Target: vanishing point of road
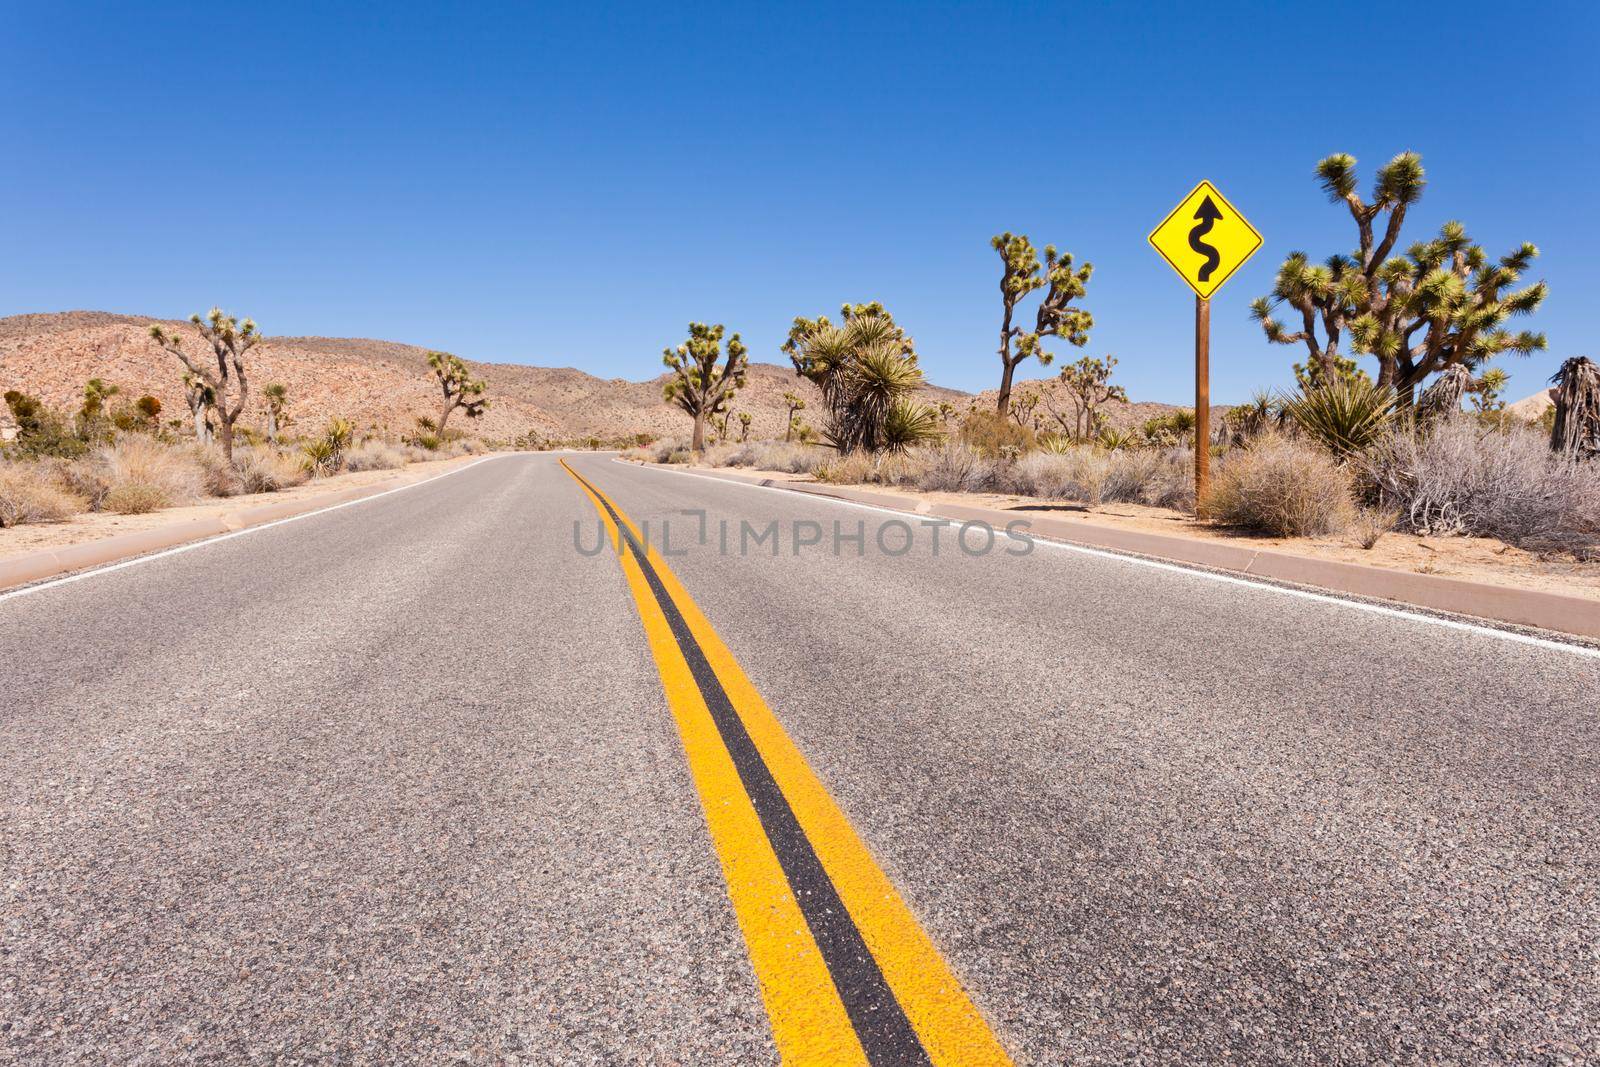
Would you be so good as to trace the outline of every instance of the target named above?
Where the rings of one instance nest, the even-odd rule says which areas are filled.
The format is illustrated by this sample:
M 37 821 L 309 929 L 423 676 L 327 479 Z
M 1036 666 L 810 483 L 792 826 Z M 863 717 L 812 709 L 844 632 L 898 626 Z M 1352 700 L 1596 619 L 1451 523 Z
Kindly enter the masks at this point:
M 1600 1059 L 1600 659 L 1583 651 L 1099 553 L 970 532 L 844 503 L 583 454 L 495 456 L 405 490 L 86 576 L 0 596 L 0 1063 L 875 1063 L 1578 1063 Z

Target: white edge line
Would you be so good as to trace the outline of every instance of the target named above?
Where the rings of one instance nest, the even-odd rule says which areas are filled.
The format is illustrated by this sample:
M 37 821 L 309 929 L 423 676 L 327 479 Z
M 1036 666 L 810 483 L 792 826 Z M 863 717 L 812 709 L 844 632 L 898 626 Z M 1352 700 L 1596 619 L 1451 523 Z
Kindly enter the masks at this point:
M 435 474 L 427 478 L 366 496 L 265 523 L 179 545 L 163 550 L 138 556 L 0 593 L 1 602 L 215 544 L 232 539 L 382 498 L 389 495 L 422 486 L 462 472 L 494 459 L 505 458 L 519 453 L 504 453 L 482 457 L 453 469 Z
M 1235 585 L 1368 612 L 1374 614 L 1423 623 L 1600 660 L 1600 648 L 1543 638 L 1488 626 L 1439 617 L 1429 614 L 1285 586 L 1270 582 L 1076 544 L 1030 533 L 1028 537 L 1035 543 L 1073 552 L 1222 583 Z M 770 486 L 741 480 L 717 478 L 691 471 L 680 471 L 655 465 L 631 464 L 644 469 L 683 475 L 722 483 L 783 493 L 901 517 L 938 518 L 821 494 L 805 493 L 775 485 Z M 619 458 L 615 462 L 630 463 Z

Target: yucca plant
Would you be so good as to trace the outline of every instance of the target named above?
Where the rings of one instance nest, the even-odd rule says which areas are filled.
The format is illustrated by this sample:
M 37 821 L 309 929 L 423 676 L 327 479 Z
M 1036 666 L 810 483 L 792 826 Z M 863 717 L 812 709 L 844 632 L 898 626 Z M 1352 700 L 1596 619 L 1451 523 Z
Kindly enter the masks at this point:
M 1109 452 L 1129 450 L 1138 446 L 1139 438 L 1134 432 L 1113 427 L 1105 427 L 1101 431 L 1097 440 L 1099 446 Z
M 891 414 L 924 382 L 911 342 L 880 303 L 861 305 L 846 305 L 842 310 L 843 323 L 836 326 L 824 316 L 812 321 L 797 317 L 784 346 L 798 374 L 817 384 L 825 402 L 824 438 L 842 453 L 860 450 L 871 453 L 902 448 L 911 442 L 897 443 L 908 430 L 929 434 L 936 430 L 937 414 L 930 410 L 925 417 L 912 417 L 913 407 L 901 407 L 893 438 L 890 433 Z
M 883 440 L 885 450 L 895 454 L 903 453 L 912 446 L 935 440 L 941 436 L 938 426 L 937 409 L 904 397 L 899 397 L 894 400 L 885 416 L 883 428 Z
M 338 417 L 332 417 L 322 436 L 312 439 L 302 447 L 304 468 L 316 475 L 321 476 L 336 473 L 342 468 L 345 456 L 352 442 L 354 427 L 349 421 Z
M 1341 459 L 1367 447 L 1377 440 L 1395 420 L 1397 411 L 1397 396 L 1388 386 L 1377 386 L 1368 380 L 1357 379 L 1336 379 L 1309 390 L 1298 393 L 1283 403 L 1289 421 L 1301 431 Z
M 1056 455 L 1062 455 L 1070 453 L 1075 445 L 1068 435 L 1057 433 L 1046 433 L 1037 437 L 1036 442 L 1039 450 L 1047 454 Z

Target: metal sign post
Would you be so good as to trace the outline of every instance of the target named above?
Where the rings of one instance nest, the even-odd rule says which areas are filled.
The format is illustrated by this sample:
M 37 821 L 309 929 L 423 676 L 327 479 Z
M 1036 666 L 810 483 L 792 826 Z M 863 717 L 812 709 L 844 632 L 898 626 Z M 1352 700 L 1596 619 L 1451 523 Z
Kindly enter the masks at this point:
M 1195 482 L 1197 516 L 1201 518 L 1210 483 L 1210 409 L 1209 364 L 1210 304 L 1208 298 L 1197 295 L 1195 301 Z
M 1209 181 L 1201 181 L 1148 236 L 1151 244 L 1195 292 L 1195 480 L 1197 516 L 1203 510 L 1210 483 L 1210 404 L 1209 371 L 1210 298 L 1261 245 L 1262 237 Z

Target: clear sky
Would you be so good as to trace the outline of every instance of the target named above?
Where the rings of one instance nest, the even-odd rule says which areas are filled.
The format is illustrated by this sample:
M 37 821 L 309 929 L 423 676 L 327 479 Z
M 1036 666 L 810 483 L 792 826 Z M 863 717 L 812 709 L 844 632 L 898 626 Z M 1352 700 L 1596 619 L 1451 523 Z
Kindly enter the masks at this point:
M 85 308 L 175 317 L 219 303 L 279 334 L 369 336 L 447 348 L 471 358 L 578 366 L 605 377 L 649 378 L 691 318 L 741 330 L 755 358 L 775 361 L 790 319 L 882 299 L 914 336 L 931 380 L 972 391 L 997 384 L 998 260 L 987 240 L 1007 228 L 1066 248 L 1097 266 L 1085 303 L 1098 321 L 1086 352 L 1119 356 L 1119 375 L 1137 399 L 1192 401 L 1192 299 L 1144 237 L 1198 178 L 1210 177 L 1266 236 L 1264 248 L 1213 301 L 1214 396 L 1226 402 L 1287 381 L 1296 350 L 1267 345 L 1246 314 L 1285 252 L 1302 247 L 1319 258 L 1355 243 L 1349 216 L 1326 202 L 1311 175 L 1320 156 L 1348 150 L 1370 170 L 1405 148 L 1422 152 L 1430 183 L 1408 237 L 1458 217 L 1496 254 L 1531 239 L 1552 295 L 1530 324 L 1549 333 L 1549 354 L 1508 361 L 1514 398 L 1534 392 L 1567 354 L 1600 354 L 1594 310 L 1600 285 L 1599 81 L 1600 21 L 1595 4 L 1132 4 L 702 5 L 104 4 L 4 0 L 0 45 L 0 314 Z

